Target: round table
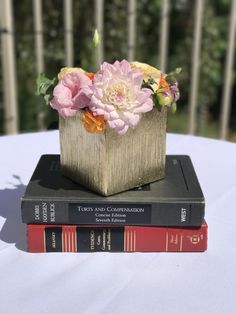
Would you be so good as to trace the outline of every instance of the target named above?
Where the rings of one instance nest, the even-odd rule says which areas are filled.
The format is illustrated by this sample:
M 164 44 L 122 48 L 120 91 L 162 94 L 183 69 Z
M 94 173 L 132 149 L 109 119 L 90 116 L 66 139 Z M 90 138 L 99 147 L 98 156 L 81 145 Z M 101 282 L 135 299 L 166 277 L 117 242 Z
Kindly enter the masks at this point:
M 186 135 L 167 134 L 167 154 L 187 154 L 191 157 L 206 200 L 206 218 L 209 228 L 208 250 L 203 253 L 63 253 L 48 253 L 34 254 L 26 252 L 26 238 L 25 225 L 21 223 L 20 199 L 41 155 L 59 153 L 59 138 L 58 131 L 41 132 L 0 137 L 0 276 L 1 280 L 0 291 L 0 313 L 35 313 L 136 313 L 198 313 L 235 313 L 236 309 L 236 243 L 236 144 L 228 142 Z

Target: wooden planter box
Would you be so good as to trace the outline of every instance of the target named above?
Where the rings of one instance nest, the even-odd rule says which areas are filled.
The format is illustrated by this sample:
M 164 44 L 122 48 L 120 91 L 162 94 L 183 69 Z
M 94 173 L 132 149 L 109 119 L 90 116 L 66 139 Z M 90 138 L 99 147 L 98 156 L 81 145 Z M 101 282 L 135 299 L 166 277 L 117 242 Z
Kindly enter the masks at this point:
M 80 119 L 80 112 L 75 117 L 64 119 L 60 117 L 59 126 L 60 131 L 61 161 L 61 166 L 63 174 L 78 183 L 102 195 L 107 196 L 152 182 L 165 177 L 166 134 L 166 121 L 167 115 L 166 108 L 162 108 L 161 112 L 155 109 L 148 113 L 142 115 L 140 122 L 135 129 L 129 129 L 125 135 L 121 136 L 107 126 L 103 134 L 92 134 L 86 131 Z

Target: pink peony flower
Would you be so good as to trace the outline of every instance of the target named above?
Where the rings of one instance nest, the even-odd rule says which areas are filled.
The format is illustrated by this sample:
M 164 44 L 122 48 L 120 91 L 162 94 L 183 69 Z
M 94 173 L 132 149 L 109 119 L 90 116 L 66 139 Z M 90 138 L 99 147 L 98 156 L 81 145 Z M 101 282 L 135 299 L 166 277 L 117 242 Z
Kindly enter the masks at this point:
M 89 104 L 91 96 L 91 88 L 92 82 L 83 72 L 78 70 L 74 72 L 63 75 L 56 86 L 53 91 L 53 98 L 50 103 L 51 107 L 57 110 L 62 117 L 64 118 L 76 115 L 79 109 L 86 107 Z
M 150 97 L 153 92 L 149 89 L 141 87 L 143 80 L 143 75 L 139 69 L 131 67 L 128 61 L 124 60 L 120 62 L 116 61 L 113 65 L 105 62 L 101 66 L 100 71 L 95 74 L 92 89 L 93 93 L 89 107 L 94 115 L 103 115 L 109 126 L 117 131 L 121 135 L 126 133 L 129 127 L 134 128 L 140 120 L 141 114 L 152 110 L 153 106 L 152 100 Z

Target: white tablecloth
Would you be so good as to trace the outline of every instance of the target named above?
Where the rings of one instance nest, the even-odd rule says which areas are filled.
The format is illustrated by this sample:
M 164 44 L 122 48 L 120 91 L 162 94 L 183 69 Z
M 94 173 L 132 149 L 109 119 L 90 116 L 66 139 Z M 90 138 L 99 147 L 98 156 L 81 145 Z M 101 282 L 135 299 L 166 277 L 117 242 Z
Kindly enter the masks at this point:
M 236 148 L 236 144 L 232 143 L 184 135 L 167 135 L 167 154 L 189 154 L 193 162 L 206 199 L 206 217 L 209 227 L 209 244 L 208 251 L 204 253 L 133 253 L 129 254 L 115 253 L 75 253 L 32 254 L 25 251 L 26 247 L 25 226 L 21 223 L 20 210 L 20 199 L 41 154 L 50 153 L 59 153 L 59 140 L 57 131 L 35 133 L 0 137 L 0 314 L 27 313 L 31 314 L 56 313 L 179 313 L 236 313 Z

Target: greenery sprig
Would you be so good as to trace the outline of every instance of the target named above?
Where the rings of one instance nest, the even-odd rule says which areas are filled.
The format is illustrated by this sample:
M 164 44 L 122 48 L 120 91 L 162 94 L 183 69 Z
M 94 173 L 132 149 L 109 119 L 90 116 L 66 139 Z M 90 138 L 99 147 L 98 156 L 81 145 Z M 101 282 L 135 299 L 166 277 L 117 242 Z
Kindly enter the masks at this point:
M 43 96 L 44 100 L 47 105 L 49 104 L 53 94 L 53 90 L 58 81 L 58 80 L 56 77 L 52 79 L 47 78 L 44 73 L 40 73 L 37 77 L 36 82 L 37 89 L 35 94 Z

